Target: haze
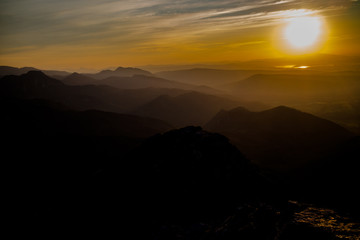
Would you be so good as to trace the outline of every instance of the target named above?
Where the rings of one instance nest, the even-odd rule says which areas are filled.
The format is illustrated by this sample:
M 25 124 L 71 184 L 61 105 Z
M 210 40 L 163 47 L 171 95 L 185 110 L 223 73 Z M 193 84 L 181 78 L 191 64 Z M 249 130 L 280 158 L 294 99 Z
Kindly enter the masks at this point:
M 180 64 L 229 61 L 244 61 L 252 59 L 272 58 L 292 54 L 291 49 L 283 49 L 283 35 L 277 32 L 286 25 L 286 20 L 295 16 L 309 15 L 321 16 L 325 21 L 327 36 L 323 43 L 315 52 L 342 55 L 359 55 L 359 1 L 347 0 L 313 1 L 308 0 L 298 1 L 289 0 L 283 1 L 210 1 L 190 1 L 184 0 L 173 2 L 161 0 L 130 0 L 117 1 L 105 0 L 96 1 L 90 0 L 67 1 L 41 0 L 23 0 L 15 1 L 5 0 L 0 2 L 0 65 L 6 65 L 22 67 L 30 64 L 41 69 L 60 69 L 65 70 L 100 69 L 118 66 L 137 66 L 151 64 Z
M 249 240 L 360 239 L 360 177 L 360 2 L 355 0 L 112 0 L 0 0 L 0 120 L 2 172 L 5 198 L 11 198 L 4 206 L 11 214 L 5 222 L 13 226 L 11 235 L 26 234 L 27 238 L 43 236 L 49 239 L 79 235 L 99 239 L 138 239 L 161 240 L 179 239 L 227 240 L 238 239 Z

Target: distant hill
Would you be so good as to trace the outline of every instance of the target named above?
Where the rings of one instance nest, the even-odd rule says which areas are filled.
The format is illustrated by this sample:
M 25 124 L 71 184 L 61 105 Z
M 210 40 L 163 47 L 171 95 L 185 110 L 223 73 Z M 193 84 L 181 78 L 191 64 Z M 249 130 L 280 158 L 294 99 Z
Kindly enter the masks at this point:
M 118 94 L 116 90 L 109 87 L 103 87 L 101 88 L 93 86 L 70 86 L 66 85 L 60 81 L 50 77 L 39 71 L 31 71 L 20 76 L 6 76 L 0 79 L 0 95 L 3 97 L 14 97 L 28 99 L 41 98 L 59 102 L 70 107 L 78 110 L 93 109 L 120 111 L 122 107 L 114 103 L 106 100 L 104 97 L 114 100 L 114 97 Z
M 88 84 L 97 85 L 105 85 L 121 89 L 133 89 L 156 88 L 181 89 L 188 90 L 203 92 L 205 93 L 219 95 L 224 93 L 218 90 L 209 87 L 187 84 L 147 75 L 134 75 L 130 77 L 118 77 L 114 76 L 99 80 L 92 78 L 85 74 L 74 73 L 64 78 L 60 78 L 59 80 L 68 85 L 90 85 Z
M 354 132 L 359 132 L 360 121 L 359 114 L 360 99 L 359 95 L 360 89 L 359 75 L 351 72 L 338 72 L 332 73 L 316 72 L 306 73 L 294 74 L 260 74 L 254 75 L 244 80 L 224 86 L 227 89 L 232 92 L 232 96 L 237 96 L 249 101 L 259 101 L 272 106 L 285 105 L 293 107 L 300 110 L 314 114 L 335 122 Z
M 311 100 L 317 100 L 346 98 L 349 96 L 356 96 L 356 94 L 360 89 L 360 84 L 357 76 L 343 76 L 335 74 L 331 75 L 327 74 L 314 74 L 310 75 L 306 74 L 257 74 L 246 79 L 235 83 L 230 84 L 226 87 L 233 90 L 231 91 L 235 94 L 240 94 L 243 98 L 276 104 L 302 103 Z
M 130 77 L 110 77 L 96 82 L 97 84 L 106 85 L 119 88 L 122 89 L 132 89 L 147 88 L 151 87 L 152 88 L 172 88 L 185 89 L 187 90 L 195 88 L 195 86 L 187 84 L 180 83 L 156 77 L 143 75 L 134 75 Z
M 205 125 L 205 129 L 220 133 L 226 136 L 249 158 L 261 166 L 268 168 L 279 170 L 287 170 L 302 167 L 311 162 L 320 159 L 330 152 L 331 148 L 351 137 L 353 134 L 333 122 L 287 107 L 282 106 L 260 112 L 252 112 L 242 108 L 238 108 L 228 111 L 221 111 L 209 122 Z
M 115 70 L 104 70 L 97 73 L 83 73 L 81 74 L 90 77 L 94 79 L 99 80 L 111 77 L 131 77 L 134 75 L 139 75 L 152 76 L 152 73 L 138 68 L 132 68 L 130 67 L 128 68 L 119 67 Z M 56 77 L 57 79 L 64 78 L 71 75 L 72 74 L 66 71 L 54 70 L 46 70 L 29 67 L 19 68 L 7 66 L 0 66 L 0 77 L 8 75 L 19 75 L 24 74 L 30 71 L 41 71 L 47 75 L 52 77 Z
M 85 75 L 95 79 L 99 80 L 111 77 L 131 77 L 135 75 L 140 75 L 151 76 L 152 74 L 153 73 L 137 68 L 128 68 L 118 67 L 117 69 L 113 71 L 111 70 L 104 70 L 98 73 L 92 74 L 83 74 Z
M 89 77 L 85 75 L 74 72 L 74 73 L 71 74 L 60 80 L 64 83 L 68 85 L 86 85 L 93 84 L 98 80 L 96 80 L 93 78 Z
M 171 129 L 170 125 L 162 121 L 153 119 L 136 116 L 106 112 L 96 110 L 78 111 L 68 110 L 66 107 L 47 100 L 24 100 L 7 98 L 2 100 L 0 104 L 3 116 L 2 123 L 2 131 L 5 135 L 6 131 L 10 135 L 29 135 L 35 138 L 43 136 L 118 136 L 134 138 L 145 138 L 164 131 Z
M 30 71 L 41 71 L 45 73 L 46 75 L 51 76 L 56 76 L 62 78 L 70 74 L 69 72 L 56 70 L 40 70 L 36 68 L 31 67 L 27 67 L 19 68 L 7 66 L 0 66 L 0 78 L 7 75 L 21 75 L 26 73 Z
M 248 70 L 254 71 L 262 70 L 269 71 L 277 70 L 281 68 L 297 67 L 304 66 L 309 66 L 309 68 L 318 71 L 333 72 L 334 68 L 340 71 L 358 71 L 360 64 L 360 58 L 356 56 L 346 56 L 326 54 L 310 54 L 312 55 L 307 55 L 277 58 L 257 59 L 246 61 L 238 61 L 220 62 L 191 64 L 185 65 L 153 65 L 141 66 L 139 67 L 153 72 L 174 71 L 185 69 L 201 68 L 227 70 Z
M 0 77 L 2 77 L 8 75 L 19 75 L 27 73 L 27 72 L 37 70 L 37 69 L 30 67 L 19 68 L 7 66 L 0 66 Z
M 173 97 L 166 95 L 161 96 L 145 104 L 132 112 L 133 114 L 161 119 L 170 123 L 177 127 L 182 127 L 190 125 L 203 125 L 213 116 L 222 109 L 230 109 L 239 104 L 237 102 L 224 98 L 195 92 L 192 92 Z
M 123 90 L 108 86 L 97 86 L 93 85 L 75 86 L 70 86 L 65 84 L 60 81 L 50 77 L 39 71 L 31 71 L 20 76 L 6 76 L 0 79 L 0 97 L 15 97 L 27 99 L 46 99 L 61 103 L 73 109 L 79 110 L 96 109 L 106 111 L 119 112 L 121 113 L 128 112 L 148 102 L 161 95 L 168 94 L 171 96 L 175 96 L 186 92 L 185 90 L 177 89 L 157 89 L 153 88 L 130 90 Z
M 217 87 L 239 81 L 251 76 L 254 72 L 250 71 L 238 70 L 222 70 L 214 69 L 196 68 L 193 69 L 188 69 L 172 71 L 168 71 L 160 72 L 156 73 L 156 77 L 157 76 L 176 81 L 191 84 L 201 85 L 205 85 L 213 87 Z
M 40 71 L 29 71 L 29 72 L 20 76 L 11 75 L 1 78 L 0 83 L 1 87 L 0 92 L 2 96 L 25 97 L 40 94 L 44 94 L 46 95 L 50 93 L 46 91 L 51 91 L 65 87 L 65 85 L 59 81 L 50 77 L 49 77 Z

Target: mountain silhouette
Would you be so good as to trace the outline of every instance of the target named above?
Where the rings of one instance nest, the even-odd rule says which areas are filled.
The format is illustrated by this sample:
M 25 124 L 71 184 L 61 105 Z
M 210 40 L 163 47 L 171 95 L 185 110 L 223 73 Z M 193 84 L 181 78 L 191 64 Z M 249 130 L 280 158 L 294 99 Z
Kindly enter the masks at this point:
M 149 211 L 149 216 L 155 214 L 159 221 L 172 222 L 195 221 L 215 218 L 234 208 L 240 203 L 256 197 L 256 193 L 261 181 L 255 170 L 244 157 L 224 136 L 204 131 L 199 127 L 190 127 L 174 130 L 153 136 L 142 143 L 129 157 L 129 163 L 133 166 L 135 174 L 132 179 L 138 180 L 139 189 L 134 189 L 134 193 L 140 192 L 139 199 L 146 198 L 149 200 L 144 204 L 144 211 Z
M 308 101 L 309 99 L 322 101 L 327 100 L 347 99 L 346 96 L 354 96 L 356 92 L 360 90 L 360 86 L 357 80 L 358 76 L 345 76 L 333 74 L 331 75 L 324 73 L 315 73 L 311 75 L 305 73 L 303 74 L 257 74 L 243 80 L 228 85 L 227 88 L 232 90 L 233 93 L 240 94 L 243 98 L 257 100 L 271 104 L 286 103 L 303 103 Z
M 1 84 L 1 88 L 0 92 L 1 96 L 8 96 L 25 97 L 29 96 L 30 97 L 34 95 L 41 94 L 47 94 L 47 91 L 53 91 L 58 88 L 64 87 L 65 85 L 59 81 L 55 79 L 49 77 L 40 71 L 29 71 L 29 72 L 20 76 L 9 75 L 2 78 L 0 84 Z
M 137 75 L 121 77 L 115 76 L 110 77 L 103 79 L 98 80 L 91 77 L 85 74 L 74 73 L 64 78 L 57 78 L 67 85 L 90 85 L 88 84 L 97 85 L 105 85 L 122 89 L 132 89 L 155 88 L 182 89 L 195 91 L 207 93 L 217 95 L 224 93 L 209 87 L 188 84 L 172 81 L 166 79 L 160 78 L 150 75 Z
M 24 74 L 30 71 L 34 71 L 38 70 L 36 68 L 28 67 L 19 68 L 7 66 L 0 66 L 0 78 L 7 75 L 19 75 Z
M 7 66 L 0 66 L 0 78 L 7 75 L 20 75 L 28 73 L 30 71 L 41 71 L 45 73 L 47 75 L 53 77 L 59 78 L 63 78 L 69 75 L 70 75 L 70 73 L 65 71 L 55 70 L 42 70 L 32 67 L 27 67 L 19 68 Z
M 272 109 L 260 112 L 252 112 L 242 108 L 238 108 L 228 111 L 221 111 L 209 122 L 205 125 L 205 129 L 220 133 L 226 136 L 249 158 L 261 166 L 268 168 L 280 170 L 287 170 L 301 167 L 313 161 L 318 160 L 325 155 L 336 145 L 350 138 L 353 134 L 338 125 L 330 121 L 284 106 L 280 106 Z
M 96 80 L 92 78 L 85 75 L 75 72 L 71 74 L 60 80 L 64 83 L 68 85 L 86 85 L 93 84 L 97 81 Z
M 114 99 L 118 94 L 117 90 L 109 87 L 81 86 L 69 86 L 56 79 L 49 77 L 40 71 L 31 71 L 20 76 L 6 76 L 0 79 L 0 84 L 1 88 L 0 93 L 1 97 L 15 97 L 27 99 L 33 99 L 35 98 L 46 99 L 61 103 L 76 110 L 95 109 L 114 111 L 120 111 L 122 106 L 117 106 L 116 101 L 114 104 Z
M 179 83 L 172 81 L 164 79 L 151 76 L 141 75 L 134 75 L 130 77 L 111 77 L 98 81 L 97 84 L 107 85 L 109 86 L 116 87 L 122 89 L 129 89 L 150 88 L 148 87 L 155 88 L 169 88 L 188 89 L 192 89 L 196 87 L 188 84 Z
M 161 119 L 170 123 L 178 127 L 183 127 L 189 125 L 202 125 L 204 124 L 221 109 L 229 109 L 237 105 L 238 103 L 226 98 L 194 92 L 190 92 L 177 96 L 173 97 L 165 95 L 159 97 L 140 107 L 131 113 L 133 114 Z
M 35 136 L 122 136 L 136 138 L 145 138 L 160 132 L 163 132 L 172 128 L 168 123 L 158 120 L 129 115 L 106 112 L 96 110 L 78 111 L 73 111 L 60 104 L 44 100 L 27 100 L 4 98 L 1 103 L 4 117 L 3 122 L 3 133 L 8 132 L 9 135 L 17 133 L 21 135 L 26 134 Z
M 75 110 L 82 110 L 95 109 L 121 113 L 128 112 L 146 103 L 163 94 L 168 94 L 172 96 L 187 92 L 185 90 L 177 89 L 162 89 L 152 88 L 133 90 L 125 90 L 103 85 L 91 85 L 73 86 L 67 85 L 60 81 L 50 77 L 39 71 L 31 71 L 20 76 L 6 76 L 0 79 L 0 96 L 5 97 L 15 97 L 27 99 L 46 99 L 61 103 Z
M 129 68 L 118 67 L 117 69 L 113 71 L 111 70 L 105 70 L 98 72 L 100 73 L 92 74 L 85 74 L 85 75 L 95 79 L 99 80 L 111 77 L 131 77 L 135 75 L 141 75 L 150 76 L 153 74 L 149 72 L 138 68 L 133 68 L 129 67 Z
M 0 126 L 3 140 L 1 144 L 2 156 L 7 158 L 6 163 L 7 172 L 3 175 L 8 180 L 7 187 L 13 199 L 12 205 L 7 205 L 16 216 L 21 216 L 21 221 L 15 218 L 15 222 L 27 222 L 25 227 L 31 233 L 39 228 L 37 224 L 44 226 L 49 230 L 57 228 L 66 221 L 70 226 L 78 220 L 85 222 L 90 218 L 94 221 L 100 220 L 90 216 L 102 210 L 99 203 L 104 195 L 91 196 L 99 183 L 98 178 L 104 170 L 117 166 L 118 172 L 122 171 L 121 164 L 124 160 L 127 153 L 138 145 L 146 138 L 173 128 L 169 125 L 159 120 L 92 110 L 80 112 L 69 110 L 64 106 L 50 101 L 1 98 L 0 105 L 2 116 L 0 120 Z M 107 185 L 116 186 L 107 181 Z
M 157 72 L 155 76 L 159 76 L 168 79 L 180 82 L 199 85 L 206 85 L 212 87 L 218 87 L 235 82 L 239 81 L 251 76 L 254 72 L 242 70 L 229 70 L 213 69 L 197 68 L 192 69 L 188 69 L 172 71 Z
M 350 56 L 326 54 L 320 54 L 310 55 L 306 54 L 304 55 L 297 55 L 289 57 L 257 59 L 245 61 L 216 62 L 204 64 L 196 63 L 198 64 L 174 65 L 151 65 L 141 66 L 141 68 L 154 72 L 163 72 L 180 71 L 190 69 L 207 69 L 230 70 L 239 70 L 239 69 L 247 71 L 277 71 L 292 70 L 299 71 L 299 69 L 293 69 L 290 67 L 308 66 L 311 68 L 306 70 L 325 71 L 331 71 L 335 69 L 339 71 L 357 71 L 360 64 L 360 58 L 356 56 Z M 300 69 L 301 71 L 305 69 Z

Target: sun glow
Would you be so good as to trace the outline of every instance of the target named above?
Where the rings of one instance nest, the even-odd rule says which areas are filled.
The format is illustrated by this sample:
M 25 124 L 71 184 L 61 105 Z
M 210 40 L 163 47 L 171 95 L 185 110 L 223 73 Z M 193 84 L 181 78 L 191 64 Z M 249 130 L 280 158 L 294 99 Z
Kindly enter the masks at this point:
M 305 49 L 311 47 L 317 43 L 322 33 L 322 22 L 319 17 L 311 16 L 304 16 L 300 17 L 290 18 L 287 25 L 284 30 L 284 36 L 286 40 L 293 48 L 298 49 Z

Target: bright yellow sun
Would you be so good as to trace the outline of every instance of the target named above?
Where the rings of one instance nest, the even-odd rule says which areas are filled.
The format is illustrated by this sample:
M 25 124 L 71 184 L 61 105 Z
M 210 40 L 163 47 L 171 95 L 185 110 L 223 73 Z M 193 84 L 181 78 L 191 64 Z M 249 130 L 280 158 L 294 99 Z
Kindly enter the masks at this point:
M 299 17 L 288 19 L 288 23 L 283 32 L 285 38 L 288 43 L 294 48 L 299 50 L 306 49 L 315 45 L 318 41 L 322 33 L 322 22 L 320 18 L 315 16 L 303 16 Z

